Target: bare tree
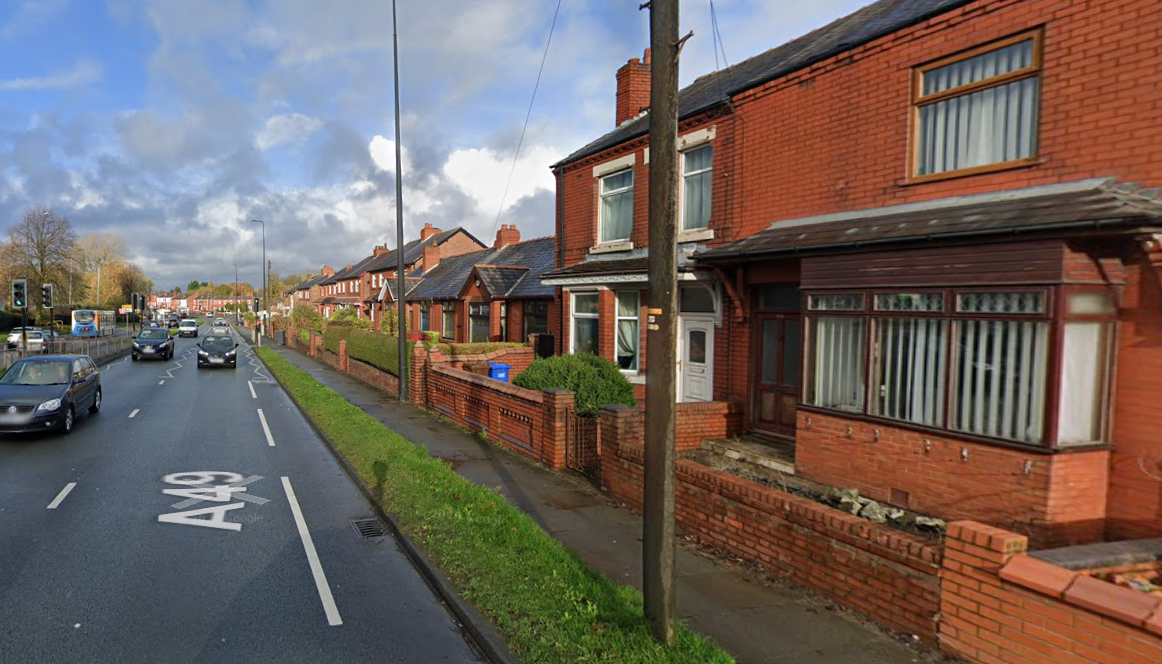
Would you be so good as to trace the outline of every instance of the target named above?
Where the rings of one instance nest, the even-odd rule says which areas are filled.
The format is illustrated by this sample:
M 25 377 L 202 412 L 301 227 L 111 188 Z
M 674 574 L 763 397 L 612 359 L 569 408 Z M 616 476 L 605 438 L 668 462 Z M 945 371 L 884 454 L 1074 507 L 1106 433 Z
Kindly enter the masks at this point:
M 101 306 L 102 274 L 103 268 L 110 264 L 123 261 L 124 243 L 122 239 L 115 235 L 103 233 L 94 233 L 82 236 L 78 242 L 78 259 L 84 271 L 92 276 L 95 287 L 95 301 L 97 305 Z M 111 292 L 107 289 L 106 294 Z
M 12 276 L 25 277 L 29 280 L 28 288 L 30 297 L 35 300 L 40 299 L 40 288 L 42 284 L 66 279 L 71 270 L 75 270 L 74 256 L 77 237 L 66 218 L 55 216 L 50 209 L 37 208 L 27 212 L 23 220 L 10 229 L 8 242 L 0 250 L 0 258 Z

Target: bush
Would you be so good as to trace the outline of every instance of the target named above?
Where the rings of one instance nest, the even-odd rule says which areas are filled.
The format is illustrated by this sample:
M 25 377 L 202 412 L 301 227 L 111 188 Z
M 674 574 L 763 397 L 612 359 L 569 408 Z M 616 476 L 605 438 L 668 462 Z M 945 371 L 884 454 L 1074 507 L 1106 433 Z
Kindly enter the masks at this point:
M 398 357 L 398 338 L 386 336 L 361 330 L 353 330 L 347 338 L 348 344 L 347 348 L 349 357 L 361 361 L 398 377 L 399 362 Z M 405 371 L 410 365 L 410 358 L 415 342 L 407 342 L 407 356 L 405 360 Z
M 357 311 L 354 307 L 350 307 L 336 310 L 326 324 L 331 325 L 341 324 L 361 329 L 371 329 L 372 325 L 370 321 L 360 318 Z
M 614 404 L 635 405 L 633 387 L 614 362 L 592 355 L 566 355 L 537 359 L 512 382 L 517 386 L 538 391 L 549 389 L 566 389 L 574 392 L 576 410 L 580 413 L 595 415 L 603 405 Z
M 303 342 L 310 343 L 311 331 L 307 329 L 299 329 L 299 337 Z
M 323 345 L 326 350 L 337 354 L 339 351 L 339 341 L 347 339 L 354 330 L 353 326 L 347 325 L 340 322 L 331 321 L 327 323 L 323 331 L 323 335 L 324 341 Z
M 321 333 L 323 326 L 323 318 L 313 307 L 305 306 L 296 306 L 292 311 L 290 317 L 292 325 L 297 329 Z

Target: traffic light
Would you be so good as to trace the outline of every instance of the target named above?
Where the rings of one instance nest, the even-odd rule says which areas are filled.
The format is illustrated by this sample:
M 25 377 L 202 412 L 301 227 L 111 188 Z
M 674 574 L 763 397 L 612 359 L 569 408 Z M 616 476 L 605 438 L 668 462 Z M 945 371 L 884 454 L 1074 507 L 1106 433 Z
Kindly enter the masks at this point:
M 260 298 L 256 297 L 253 300 L 253 310 L 256 314 L 259 310 L 259 299 Z
M 42 307 L 48 309 L 54 309 L 53 298 L 53 284 L 47 283 L 42 285 Z
M 140 301 L 140 296 L 136 293 L 131 293 L 131 306 L 134 311 L 139 311 L 142 309 Z
M 12 279 L 11 298 L 12 308 L 23 308 L 27 307 L 27 279 Z

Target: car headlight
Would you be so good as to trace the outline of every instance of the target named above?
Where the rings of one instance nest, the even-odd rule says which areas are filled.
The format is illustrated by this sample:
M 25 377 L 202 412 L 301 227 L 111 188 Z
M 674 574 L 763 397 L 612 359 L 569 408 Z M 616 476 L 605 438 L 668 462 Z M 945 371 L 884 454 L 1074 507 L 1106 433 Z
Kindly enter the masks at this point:
M 236 352 L 237 351 L 230 351 L 226 353 L 225 352 L 225 357 L 231 357 L 235 356 Z
M 36 410 L 38 411 L 53 411 L 59 409 L 61 405 L 61 401 L 58 397 L 57 399 L 52 399 L 44 402 L 39 405 Z
M 198 352 L 199 356 L 207 356 L 209 355 L 206 351 L 202 350 L 199 350 Z

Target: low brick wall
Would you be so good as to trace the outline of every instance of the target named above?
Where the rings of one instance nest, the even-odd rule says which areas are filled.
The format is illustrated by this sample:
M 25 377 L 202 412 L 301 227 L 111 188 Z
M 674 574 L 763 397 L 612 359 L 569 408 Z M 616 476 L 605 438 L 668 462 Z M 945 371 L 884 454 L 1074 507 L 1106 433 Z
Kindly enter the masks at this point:
M 739 435 L 742 430 L 742 410 L 740 405 L 730 402 L 677 403 L 676 426 L 676 446 L 679 451 L 699 449 L 705 440 L 727 438 Z
M 399 396 L 399 381 L 396 376 L 360 361 L 348 358 L 347 374 L 392 396 Z
M 316 349 L 316 358 L 334 368 L 338 370 L 340 366 L 339 359 L 339 355 L 336 354 L 321 347 Z
M 474 430 L 514 452 L 555 469 L 564 468 L 564 433 L 565 419 L 573 405 L 573 393 L 562 390 L 534 391 L 440 364 L 429 365 L 426 376 L 427 408 L 457 423 Z
M 975 522 L 957 522 L 950 525 L 945 546 L 940 644 L 943 649 L 973 664 L 1155 664 L 1162 661 L 1162 600 L 1141 592 L 1121 587 L 1027 556 L 1028 537 Z
M 485 354 L 459 355 L 446 355 L 436 352 L 426 353 L 426 356 L 433 365 L 445 365 L 462 370 L 464 364 L 471 362 L 497 362 L 510 365 L 509 380 L 510 382 L 526 369 L 536 359 L 534 349 L 530 347 L 511 347 L 501 349 Z
M 811 501 L 691 462 L 679 459 L 676 469 L 676 516 L 678 528 L 708 544 L 758 565 L 778 576 L 825 595 L 840 604 L 858 610 L 889 629 L 935 642 L 940 598 L 939 578 L 941 551 L 937 545 Z M 615 498 L 641 510 L 643 490 L 643 419 L 640 409 L 622 406 L 608 406 L 602 411 L 602 489 Z

